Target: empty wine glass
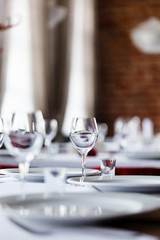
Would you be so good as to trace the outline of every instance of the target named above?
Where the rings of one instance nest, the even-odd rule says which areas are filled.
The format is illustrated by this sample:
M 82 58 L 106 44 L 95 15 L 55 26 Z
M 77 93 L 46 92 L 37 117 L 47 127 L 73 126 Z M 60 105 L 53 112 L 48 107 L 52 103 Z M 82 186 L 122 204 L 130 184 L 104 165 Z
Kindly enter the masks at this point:
M 14 156 L 19 164 L 20 178 L 23 181 L 29 170 L 29 166 L 32 159 L 33 160 L 36 155 L 40 152 L 43 142 L 43 137 L 41 132 L 42 128 L 42 119 L 43 119 L 41 111 L 36 111 L 38 112 L 30 113 L 13 113 L 12 118 L 6 125 L 5 128 L 4 143 L 10 154 Z
M 99 131 L 98 138 L 98 142 L 103 143 L 105 140 L 108 130 L 108 125 L 105 123 L 98 123 L 98 133 Z
M 47 153 L 49 152 L 49 148 L 53 139 L 54 139 L 57 133 L 58 127 L 58 123 L 56 119 L 44 119 L 44 143 L 45 149 Z
M 81 181 L 83 181 L 86 175 L 85 171 L 86 165 L 86 159 L 88 152 L 92 149 L 96 142 L 98 137 L 98 129 L 97 125 L 96 120 L 95 118 L 74 118 L 72 119 L 70 135 L 69 136 L 74 146 L 81 155 L 82 157 L 82 176 Z
M 119 117 L 118 120 L 117 118 L 114 124 L 114 132 L 115 136 L 114 136 L 116 140 L 119 144 L 119 151 L 123 152 L 127 145 L 128 141 L 129 134 L 130 132 L 129 127 L 128 120 L 127 120 L 123 118 Z

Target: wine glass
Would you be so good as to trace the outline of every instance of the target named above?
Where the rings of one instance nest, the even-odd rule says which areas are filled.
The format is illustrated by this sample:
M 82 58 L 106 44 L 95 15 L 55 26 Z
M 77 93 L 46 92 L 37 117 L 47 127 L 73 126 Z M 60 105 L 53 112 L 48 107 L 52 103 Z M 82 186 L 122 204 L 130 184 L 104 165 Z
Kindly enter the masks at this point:
M 120 117 L 117 119 L 116 120 L 114 124 L 114 128 L 115 138 L 116 140 L 119 144 L 119 151 L 122 152 L 123 152 L 127 145 L 128 141 L 129 134 L 130 132 L 128 120 L 124 119 Z
M 58 127 L 58 123 L 56 119 L 44 119 L 44 143 L 45 149 L 48 153 L 49 152 L 49 148 L 53 139 L 54 139 L 57 133 Z
M 99 134 L 98 138 L 98 142 L 103 143 L 105 140 L 108 130 L 108 125 L 105 123 L 99 123 L 97 124 L 98 126 L 98 130 Z
M 86 159 L 88 152 L 92 149 L 96 142 L 98 137 L 98 129 L 97 125 L 96 120 L 95 118 L 73 118 L 72 120 L 71 127 L 70 136 L 69 134 L 70 139 L 73 144 L 73 145 L 81 155 L 82 157 L 82 174 L 81 181 L 83 181 L 86 176 L 85 167 L 86 169 Z
M 43 143 L 43 137 L 41 132 L 42 128 L 42 119 L 43 119 L 41 111 L 35 111 L 37 112 L 29 113 L 13 113 L 10 121 L 6 123 L 5 130 L 4 139 L 4 143 L 10 154 L 14 156 L 18 162 L 20 174 L 20 178 L 23 182 L 29 170 L 30 163 L 34 158 L 40 151 Z

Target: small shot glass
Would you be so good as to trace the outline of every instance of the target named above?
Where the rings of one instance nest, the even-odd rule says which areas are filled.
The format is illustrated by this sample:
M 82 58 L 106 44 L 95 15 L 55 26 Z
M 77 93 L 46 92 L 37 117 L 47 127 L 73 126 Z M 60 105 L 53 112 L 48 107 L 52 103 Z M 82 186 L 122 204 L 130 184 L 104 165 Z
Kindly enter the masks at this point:
M 100 159 L 101 174 L 102 178 L 103 176 L 105 177 L 109 177 L 107 178 L 112 179 L 115 174 L 116 159 L 114 158 L 104 158 Z

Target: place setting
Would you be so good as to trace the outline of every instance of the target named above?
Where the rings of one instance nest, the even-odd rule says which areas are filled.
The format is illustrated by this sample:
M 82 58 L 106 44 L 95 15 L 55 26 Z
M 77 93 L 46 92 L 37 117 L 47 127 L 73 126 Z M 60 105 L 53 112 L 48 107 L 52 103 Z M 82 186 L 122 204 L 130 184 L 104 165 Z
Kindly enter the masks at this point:
M 117 161 L 116 157 L 117 157 L 114 153 L 106 154 L 106 157 L 99 158 L 99 163 L 101 171 L 100 176 L 86 176 L 85 172 L 86 170 L 86 157 L 91 148 L 93 148 L 97 140 L 98 136 L 98 130 L 95 119 L 90 122 L 88 119 L 85 123 L 84 119 L 75 118 L 72 122 L 70 136 L 71 141 L 76 149 L 82 156 L 82 176 L 67 178 L 67 182 L 71 184 L 83 186 L 94 186 L 97 190 L 102 191 L 106 191 L 137 192 L 160 193 L 160 181 L 159 176 L 144 176 L 138 175 L 140 176 L 128 175 L 115 175 L 116 160 Z
M 101 172 L 99 176 L 87 176 L 83 179 L 83 183 L 81 180 L 81 177 L 71 177 L 67 179 L 67 182 L 74 185 L 85 186 L 93 186 L 98 190 L 103 192 L 108 191 L 125 192 L 129 192 L 150 193 L 160 193 L 160 180 L 159 176 L 143 175 L 115 175 L 116 159 L 111 157 L 107 158 L 104 158 L 100 159 L 100 164 Z

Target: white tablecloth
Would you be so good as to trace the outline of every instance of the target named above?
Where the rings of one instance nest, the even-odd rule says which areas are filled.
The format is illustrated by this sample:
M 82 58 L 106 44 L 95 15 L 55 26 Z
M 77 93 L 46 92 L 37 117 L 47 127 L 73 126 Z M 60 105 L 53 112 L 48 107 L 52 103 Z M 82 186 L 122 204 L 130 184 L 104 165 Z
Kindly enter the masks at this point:
M 54 154 L 46 156 L 45 154 L 41 153 L 31 162 L 31 167 L 60 167 L 77 168 L 81 168 L 81 157 L 76 153 L 64 153 Z M 130 159 L 125 156 L 125 155 L 121 154 L 117 154 L 116 157 L 116 166 L 119 167 L 151 167 L 160 168 L 160 159 L 146 159 L 148 160 L 142 159 Z M 15 159 L 9 155 L 8 154 L 6 150 L 0 150 L 0 165 L 11 166 L 17 166 L 17 163 Z M 100 158 L 103 158 L 107 156 L 107 153 L 99 153 L 95 156 L 89 156 L 88 155 L 86 164 L 88 168 L 96 167 L 100 167 Z

